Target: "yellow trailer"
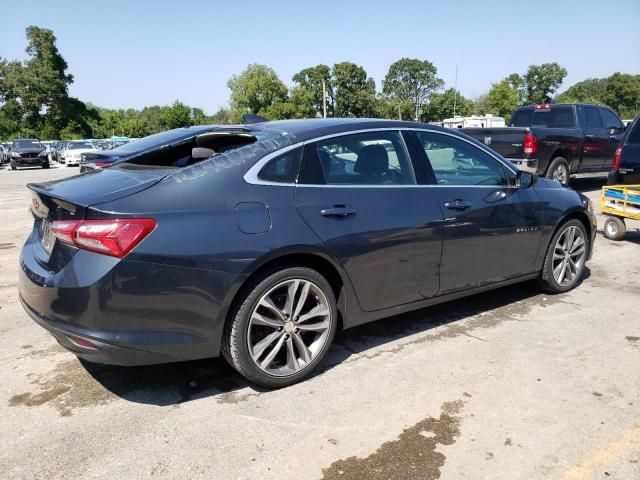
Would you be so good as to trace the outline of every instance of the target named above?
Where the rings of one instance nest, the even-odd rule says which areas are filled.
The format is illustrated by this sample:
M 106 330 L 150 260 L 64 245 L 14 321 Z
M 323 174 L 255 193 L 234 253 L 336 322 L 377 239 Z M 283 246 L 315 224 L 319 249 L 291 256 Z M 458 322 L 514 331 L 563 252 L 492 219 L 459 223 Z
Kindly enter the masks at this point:
M 640 220 L 640 185 L 608 185 L 602 187 L 601 202 L 601 207 L 602 211 L 606 216 L 604 227 L 604 233 L 606 237 L 612 240 L 618 240 L 622 238 L 626 231 L 625 219 Z

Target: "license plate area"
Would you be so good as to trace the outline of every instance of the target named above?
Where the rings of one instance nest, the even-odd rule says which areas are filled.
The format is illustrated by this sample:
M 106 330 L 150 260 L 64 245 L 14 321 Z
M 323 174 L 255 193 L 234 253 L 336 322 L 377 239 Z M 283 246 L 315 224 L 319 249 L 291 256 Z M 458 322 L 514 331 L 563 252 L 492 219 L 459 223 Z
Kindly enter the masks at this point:
M 56 238 L 51 231 L 50 224 L 47 220 L 42 220 L 41 225 L 41 240 L 40 242 L 43 249 L 50 255 L 54 247 Z

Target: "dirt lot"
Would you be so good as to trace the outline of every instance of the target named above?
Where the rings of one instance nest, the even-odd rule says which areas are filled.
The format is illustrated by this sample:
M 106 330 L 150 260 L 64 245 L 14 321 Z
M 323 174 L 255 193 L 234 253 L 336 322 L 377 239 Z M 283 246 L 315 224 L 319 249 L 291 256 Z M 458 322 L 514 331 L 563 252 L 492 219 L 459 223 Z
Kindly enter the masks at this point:
M 307 382 L 278 391 L 263 391 L 250 386 L 219 360 L 130 369 L 80 363 L 26 316 L 17 300 L 16 282 L 18 253 L 31 224 L 25 183 L 65 177 L 78 171 L 70 167 L 14 171 L 0 169 L 0 206 L 3 213 L 0 246 L 0 478 L 80 478 L 335 479 L 547 479 L 640 479 L 640 232 L 636 223 L 623 242 L 612 242 L 599 235 L 587 276 L 576 290 L 561 296 L 545 296 L 529 285 L 510 287 L 340 333 L 321 372 Z M 582 181 L 574 185 L 596 200 L 602 181 Z

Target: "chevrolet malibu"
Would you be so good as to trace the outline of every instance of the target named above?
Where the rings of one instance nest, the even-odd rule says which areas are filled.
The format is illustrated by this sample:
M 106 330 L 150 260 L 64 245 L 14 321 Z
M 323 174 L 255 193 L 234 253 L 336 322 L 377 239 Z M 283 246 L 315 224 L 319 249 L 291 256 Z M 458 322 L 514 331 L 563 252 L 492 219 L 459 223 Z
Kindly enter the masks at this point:
M 29 185 L 33 198 L 34 227 L 21 252 L 19 290 L 25 310 L 66 348 L 85 360 L 122 365 L 140 365 L 223 356 L 237 371 L 255 383 L 269 387 L 284 387 L 307 377 L 323 359 L 337 330 L 515 283 L 534 280 L 547 292 L 563 293 L 578 285 L 592 251 L 597 226 L 589 199 L 553 180 L 539 179 L 534 174 L 518 170 L 484 145 L 456 131 L 416 123 L 374 120 L 317 119 L 258 123 L 233 127 L 217 127 L 121 163 L 64 180 Z

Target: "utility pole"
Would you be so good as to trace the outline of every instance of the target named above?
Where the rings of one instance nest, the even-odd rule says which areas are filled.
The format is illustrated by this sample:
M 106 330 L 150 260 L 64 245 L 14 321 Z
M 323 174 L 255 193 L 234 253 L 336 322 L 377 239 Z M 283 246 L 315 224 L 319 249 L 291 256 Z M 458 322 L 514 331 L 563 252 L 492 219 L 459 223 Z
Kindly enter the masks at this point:
M 322 84 L 323 88 L 323 118 L 327 118 L 327 105 L 326 100 L 327 102 L 326 82 L 324 79 Z
M 456 116 L 457 96 L 457 91 L 458 71 L 458 67 L 456 62 L 455 69 L 455 77 L 454 96 L 454 103 L 453 114 L 454 118 Z

